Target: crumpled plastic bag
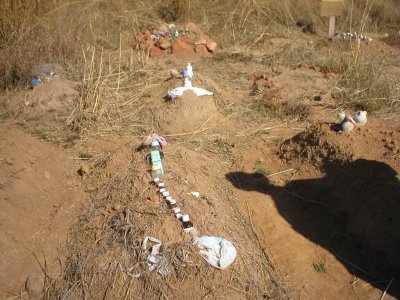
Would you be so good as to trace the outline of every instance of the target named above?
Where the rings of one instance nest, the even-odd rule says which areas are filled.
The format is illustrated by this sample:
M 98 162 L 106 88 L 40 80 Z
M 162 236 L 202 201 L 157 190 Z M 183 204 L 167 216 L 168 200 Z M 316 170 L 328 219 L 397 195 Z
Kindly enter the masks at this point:
M 179 87 L 172 90 L 168 91 L 168 96 L 172 99 L 174 99 L 183 95 L 183 93 L 189 90 L 190 90 L 196 94 L 198 96 L 212 96 L 213 94 L 213 92 L 211 92 L 202 88 L 194 87 L 190 87 Z
M 193 244 L 201 249 L 199 252 L 202 257 L 211 265 L 216 268 L 220 269 L 224 269 L 231 265 L 235 259 L 237 255 L 237 251 L 231 242 L 223 238 L 210 236 L 203 236 L 193 239 Z
M 160 249 L 162 244 L 162 242 L 156 238 L 152 237 L 145 237 L 142 246 L 142 250 L 149 250 L 147 245 L 149 241 L 155 244 L 150 248 L 151 250 L 150 254 L 147 256 L 146 261 L 148 268 L 146 271 L 138 273 L 132 273 L 132 272 L 136 265 L 132 267 L 127 270 L 127 274 L 134 278 L 138 278 L 142 277 L 144 273 L 151 271 L 157 268 L 158 273 L 163 276 L 167 275 L 172 272 L 172 268 L 167 264 L 162 264 L 163 257 L 160 253 Z

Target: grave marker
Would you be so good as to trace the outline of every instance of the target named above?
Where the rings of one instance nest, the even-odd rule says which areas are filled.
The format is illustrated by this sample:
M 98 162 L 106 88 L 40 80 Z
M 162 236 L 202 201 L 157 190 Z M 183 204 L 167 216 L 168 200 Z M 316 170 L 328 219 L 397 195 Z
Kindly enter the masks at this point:
M 322 0 L 321 5 L 321 15 L 322 17 L 327 16 L 329 17 L 329 32 L 328 34 L 330 38 L 334 35 L 335 21 L 336 16 L 341 16 L 343 11 L 343 0 Z

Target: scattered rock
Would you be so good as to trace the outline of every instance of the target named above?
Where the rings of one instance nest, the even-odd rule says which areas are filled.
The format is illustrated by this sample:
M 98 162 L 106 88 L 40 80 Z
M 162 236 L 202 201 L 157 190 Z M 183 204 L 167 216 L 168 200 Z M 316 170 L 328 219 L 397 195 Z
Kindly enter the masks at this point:
M 149 51 L 152 46 L 153 48 L 154 43 L 150 40 L 143 40 L 140 44 L 141 49 L 145 51 Z
M 207 47 L 209 51 L 213 52 L 215 51 L 217 47 L 217 43 L 212 40 L 208 38 L 206 42 L 206 47 Z
M 167 50 L 172 48 L 172 52 L 168 51 L 167 53 L 177 54 L 186 54 L 194 51 L 200 55 L 212 53 L 217 49 L 217 43 L 208 36 L 203 33 L 194 23 L 188 23 L 184 28 L 176 28 L 176 26 L 172 24 L 168 26 L 165 24 L 161 24 L 158 30 L 151 31 L 147 30 L 135 33 L 135 38 L 132 42 L 132 47 L 135 49 L 139 49 L 143 51 L 150 51 L 150 57 L 163 57 L 166 53 L 152 48 L 152 47 L 156 47 L 162 50 Z
M 161 37 L 158 42 L 160 48 L 164 50 L 166 50 L 170 48 L 171 46 L 171 42 L 166 39 L 167 38 Z
M 150 57 L 155 58 L 157 58 L 165 56 L 165 52 L 160 49 L 157 47 L 154 46 L 150 48 Z
M 205 38 L 201 38 L 197 40 L 193 43 L 196 45 L 201 45 L 201 44 L 205 45 L 207 41 L 206 40 Z
M 184 42 L 180 39 L 177 39 L 172 45 L 172 53 L 176 54 L 180 54 L 189 52 L 191 49 L 191 48 L 188 44 Z
M 199 54 L 209 54 L 208 48 L 203 44 L 199 44 L 195 46 L 195 52 Z
M 194 43 L 193 39 L 188 36 L 184 36 L 180 38 L 181 41 L 189 45 L 193 45 Z

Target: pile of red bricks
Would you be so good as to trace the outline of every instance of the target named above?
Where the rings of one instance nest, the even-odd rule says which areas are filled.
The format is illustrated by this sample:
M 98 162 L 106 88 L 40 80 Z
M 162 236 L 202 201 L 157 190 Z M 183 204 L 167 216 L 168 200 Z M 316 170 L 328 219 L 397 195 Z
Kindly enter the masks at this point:
M 134 41 L 131 46 L 135 49 L 144 51 L 149 53 L 150 57 L 162 57 L 169 53 L 176 54 L 186 54 L 192 52 L 194 52 L 200 55 L 209 55 L 214 53 L 217 48 L 217 43 L 211 39 L 208 35 L 204 34 L 194 23 L 189 23 L 178 30 L 175 25 L 161 25 L 159 30 L 154 30 L 152 34 L 150 30 L 146 30 L 143 32 L 136 32 Z

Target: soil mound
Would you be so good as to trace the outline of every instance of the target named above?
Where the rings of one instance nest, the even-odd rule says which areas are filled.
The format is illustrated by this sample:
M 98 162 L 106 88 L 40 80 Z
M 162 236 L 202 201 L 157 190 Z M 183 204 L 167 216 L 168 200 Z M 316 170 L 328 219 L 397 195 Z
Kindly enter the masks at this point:
M 104 155 L 93 160 L 92 172 L 86 179 L 87 189 L 92 191 L 92 201 L 88 208 L 82 215 L 71 236 L 69 246 L 71 255 L 65 269 L 67 275 L 54 282 L 55 291 L 49 291 L 49 298 L 62 298 L 67 295 L 73 298 L 98 297 L 114 299 L 143 297 L 151 299 L 166 297 L 185 299 L 190 297 L 201 298 L 207 295 L 218 298 L 223 296 L 234 299 L 248 296 L 256 298 L 284 298 L 283 291 L 276 280 L 267 258 L 260 247 L 248 221 L 239 211 L 234 201 L 230 199 L 231 193 L 221 179 L 225 174 L 209 174 L 214 167 L 213 162 L 193 151 L 172 145 L 164 149 L 165 185 L 183 212 L 188 213 L 200 234 L 220 236 L 232 241 L 237 249 L 238 255 L 234 263 L 228 268 L 222 271 L 210 267 L 200 256 L 197 249 L 192 244 L 190 235 L 183 232 L 181 223 L 171 212 L 151 181 L 148 165 L 144 158 L 148 151 L 132 152 L 132 143 L 122 143 Z M 146 236 L 152 236 L 162 241 L 163 245 L 161 249 L 162 264 L 152 271 L 148 271 L 138 278 L 130 278 L 131 275 L 147 270 L 146 258 L 150 254 L 141 247 Z M 190 191 L 199 191 L 201 196 L 197 199 L 191 195 Z M 163 276 L 158 272 L 164 266 L 168 272 Z
M 196 96 L 192 91 L 186 91 L 182 97 L 177 99 L 168 101 L 164 107 L 156 112 L 156 113 L 160 127 L 164 133 L 172 134 L 189 133 L 202 130 L 216 123 L 220 117 L 212 96 Z
M 26 90 L 16 93 L 5 102 L 6 109 L 16 116 L 20 116 L 31 119 L 46 118 L 56 115 L 64 114 L 72 109 L 74 99 L 78 96 L 77 83 L 61 78 L 55 78 L 49 82 L 46 82 L 32 89 Z
M 62 255 L 58 248 L 65 240 L 69 229 L 68 227 L 77 215 L 80 205 L 85 198 L 84 192 L 79 187 L 77 172 L 78 166 L 73 164 L 60 150 L 53 146 L 39 141 L 17 130 L 3 127 L 0 131 L 0 207 L 0 252 L 2 256 L 0 263 L 0 298 L 8 298 L 12 295 L 20 295 L 24 289 L 25 281 L 29 275 L 33 278 L 43 278 L 43 273 L 40 264 L 50 272 L 60 272 L 59 262 L 53 262 L 56 258 L 63 262 Z M 39 292 L 44 287 L 40 285 Z
M 359 158 L 382 161 L 386 162 L 396 169 L 399 170 L 399 143 L 400 137 L 399 130 L 388 127 L 383 128 L 379 122 L 369 122 L 366 126 L 357 128 L 349 134 L 340 133 L 334 130 L 334 124 L 324 123 L 312 126 L 282 144 L 279 153 L 280 157 L 294 166 L 299 166 L 304 169 L 304 164 L 310 165 L 318 169 L 323 170 L 328 167 L 334 162 L 344 163 L 354 161 Z
M 332 125 L 327 123 L 313 126 L 289 140 L 283 143 L 280 150 L 280 156 L 287 161 L 301 163 L 307 163 L 312 165 L 317 168 L 323 167 L 335 161 L 350 161 L 356 157 L 352 146 L 353 138 L 348 135 L 340 134 L 332 129 Z

